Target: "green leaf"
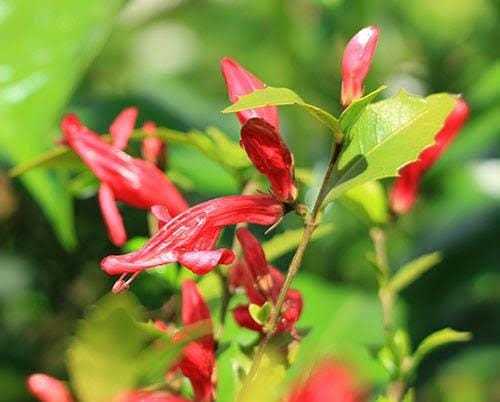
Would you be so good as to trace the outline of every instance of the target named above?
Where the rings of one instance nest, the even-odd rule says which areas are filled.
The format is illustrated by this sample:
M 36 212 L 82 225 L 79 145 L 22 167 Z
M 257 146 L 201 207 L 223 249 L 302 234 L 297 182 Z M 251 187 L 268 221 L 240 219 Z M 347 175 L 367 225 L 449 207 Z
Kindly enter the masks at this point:
M 304 230 L 302 227 L 298 229 L 290 230 L 276 235 L 270 240 L 263 243 L 263 248 L 268 261 L 272 261 L 295 249 L 299 243 Z M 319 226 L 315 231 L 313 235 L 313 239 L 320 239 L 332 233 L 334 229 L 333 223 L 326 223 Z
M 211 330 L 208 322 L 202 321 L 180 330 L 174 342 L 169 335 L 158 329 L 151 323 L 144 323 L 142 308 L 130 293 L 118 295 L 109 295 L 103 298 L 78 326 L 75 338 L 71 343 L 67 353 L 68 365 L 72 385 L 79 399 L 83 402 L 107 402 L 121 392 L 141 386 L 149 386 L 162 381 L 167 370 L 175 363 L 185 345 L 195 339 L 208 334 Z
M 118 393 L 136 386 L 140 374 L 137 359 L 151 337 L 142 330 L 137 324 L 137 320 L 142 318 L 142 311 L 136 300 L 129 294 L 122 295 L 110 295 L 101 300 L 87 318 L 78 325 L 76 337 L 72 342 L 68 351 L 68 366 L 73 387 L 79 399 L 84 402 L 103 402 L 111 400 Z
M 295 179 L 300 182 L 309 187 L 313 185 L 314 183 L 314 174 L 311 169 L 303 168 L 295 168 Z
M 441 262 L 442 258 L 440 252 L 434 252 L 419 257 L 400 268 L 392 278 L 387 286 L 395 293 L 399 292 L 411 284 L 423 274 Z
M 369 219 L 369 221 L 379 224 L 387 223 L 389 216 L 386 193 L 382 185 L 377 181 L 370 181 L 350 189 L 344 193 L 341 199 L 343 203 L 359 212 Z
M 450 328 L 446 328 L 435 332 L 427 337 L 421 342 L 416 351 L 414 355 L 414 367 L 416 368 L 423 358 L 436 349 L 443 346 L 453 343 L 470 341 L 472 338 L 472 334 L 468 332 L 463 332 L 454 330 Z
M 367 106 L 375 100 L 382 91 L 386 89 L 386 85 L 380 87 L 366 95 L 352 102 L 342 113 L 339 119 L 340 125 L 343 133 L 346 135 L 348 134 L 351 128 L 359 118 Z
M 340 134 L 340 127 L 338 119 L 326 111 L 318 107 L 305 102 L 300 96 L 293 91 L 287 88 L 282 88 L 266 87 L 266 88 L 255 91 L 247 95 L 240 97 L 237 102 L 229 106 L 222 111 L 224 113 L 231 113 L 249 109 L 252 109 L 269 106 L 296 105 L 303 108 L 317 119 L 324 124 L 336 135 Z
M 351 129 L 349 134 L 345 139 L 345 143 L 333 175 L 334 179 L 332 189 L 327 197 L 326 202 L 332 201 L 354 186 L 386 177 L 396 176 L 399 169 L 406 164 L 417 159 L 421 151 L 434 143 L 434 137 L 442 127 L 446 118 L 456 103 L 456 97 L 448 94 L 435 94 L 424 99 L 402 91 L 394 97 L 367 106 Z
M 2 2 L 2 10 L 7 11 L 3 16 L 0 34 L 2 38 L 2 71 L 6 72 L 0 96 L 0 149 L 15 164 L 29 160 L 50 147 L 59 115 L 78 81 L 89 64 L 98 53 L 111 29 L 113 20 L 123 1 L 113 0 L 105 3 L 98 0 L 90 0 L 86 2 L 54 0 L 35 2 L 28 0 L 7 0 Z M 65 246 L 72 247 L 76 242 L 73 225 L 73 212 L 70 198 L 63 185 L 67 177 L 63 172 L 51 173 L 38 171 L 25 175 L 21 179 L 38 203 L 53 226 L 59 238 Z
M 249 306 L 249 311 L 250 315 L 253 319 L 255 321 L 261 325 L 265 325 L 268 321 L 272 310 L 272 306 L 271 303 L 267 302 L 261 306 L 251 303 Z
M 98 190 L 99 185 L 99 181 L 91 171 L 85 170 L 74 178 L 69 181 L 68 188 L 72 195 L 76 197 L 83 198 L 87 198 L 91 196 L 95 195 Z

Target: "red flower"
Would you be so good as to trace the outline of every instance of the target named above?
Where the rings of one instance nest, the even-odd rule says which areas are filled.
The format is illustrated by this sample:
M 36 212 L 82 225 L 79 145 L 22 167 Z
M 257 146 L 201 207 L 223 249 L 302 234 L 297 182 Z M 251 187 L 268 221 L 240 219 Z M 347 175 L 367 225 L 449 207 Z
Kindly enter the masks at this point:
M 348 43 L 344 51 L 342 62 L 342 92 L 341 97 L 343 106 L 348 106 L 352 101 L 361 97 L 363 92 L 363 82 L 369 70 L 378 41 L 379 31 L 378 27 L 374 26 L 369 26 L 358 32 Z
M 65 384 L 61 381 L 45 374 L 31 374 L 27 380 L 27 385 L 28 389 L 32 395 L 42 402 L 72 402 L 73 399 Z
M 284 401 L 289 402 L 361 402 L 365 400 L 364 394 L 356 383 L 352 373 L 344 366 L 332 360 L 325 360 L 313 369 L 309 377 L 295 388 L 289 396 Z
M 407 165 L 400 169 L 398 179 L 397 177 L 390 194 L 390 201 L 393 211 L 399 214 L 405 214 L 409 212 L 415 203 L 417 198 L 422 177 L 427 170 L 430 169 L 457 136 L 469 115 L 469 109 L 467 104 L 463 99 L 459 99 L 454 109 L 447 118 L 443 127 L 438 133 L 435 138 L 436 142 L 420 154 L 418 160 Z
M 146 137 L 142 140 L 141 152 L 143 159 L 149 162 L 162 168 L 164 164 L 165 160 L 166 146 L 165 142 L 159 138 L 156 134 L 157 127 L 154 122 L 147 121 L 143 126 L 143 130 L 146 134 Z
M 197 402 L 210 402 L 214 400 L 214 388 L 215 378 L 214 374 L 215 366 L 215 346 L 213 335 L 208 335 L 203 338 L 187 345 L 183 351 L 183 357 L 179 364 L 179 367 L 185 376 L 190 379 Z M 196 283 L 191 280 L 185 280 L 182 285 L 182 321 L 184 325 L 189 325 L 206 320 L 211 320 L 210 312 L 197 287 Z
M 241 136 L 241 144 L 257 169 L 269 179 L 273 193 L 278 200 L 285 202 L 293 202 L 297 196 L 297 190 L 294 183 L 294 165 L 293 156 L 281 138 L 279 130 L 279 119 L 277 107 L 272 106 L 242 111 L 236 113 L 242 125 Z M 262 89 L 266 86 L 257 78 L 232 59 L 224 58 L 221 62 L 221 66 L 231 102 L 235 103 L 240 96 L 248 94 L 258 89 Z
M 244 228 L 240 228 L 237 232 L 237 237 L 242 247 L 244 259 L 237 262 L 231 271 L 230 282 L 232 286 L 237 287 L 241 286 L 245 289 L 249 302 L 261 306 L 267 301 L 271 303 L 275 304 L 284 281 L 284 276 L 279 270 L 269 265 L 266 260 L 263 249 L 256 238 L 252 235 L 250 231 Z M 290 289 L 287 293 L 277 330 L 294 332 L 296 323 L 300 317 L 303 305 L 302 298 L 300 292 L 294 289 Z M 249 305 L 242 305 L 233 310 L 233 315 L 236 321 L 242 326 L 252 330 L 262 332 L 264 328 L 260 324 L 254 321 L 249 312 Z
M 244 222 L 262 225 L 270 225 L 278 221 L 283 213 L 283 206 L 272 197 L 261 195 L 242 195 L 238 196 L 228 196 L 210 200 L 193 207 L 165 223 L 142 249 L 128 254 L 117 256 L 108 256 L 101 261 L 101 268 L 110 275 L 123 275 L 116 284 L 115 291 L 126 289 L 131 280 L 123 281 L 124 276 L 130 273 L 136 275 L 145 269 L 174 262 L 178 262 L 199 275 L 205 274 L 219 264 L 227 264 L 232 262 L 234 258 L 233 252 L 228 249 L 214 249 L 221 230 L 226 226 Z
M 251 73 L 244 68 L 237 62 L 228 57 L 221 59 L 221 70 L 227 87 L 229 98 L 232 103 L 236 103 L 241 96 L 249 94 L 256 90 L 265 88 L 267 86 Z M 237 116 L 243 126 L 250 118 L 259 118 L 264 120 L 278 131 L 280 128 L 279 117 L 277 108 L 273 106 L 269 106 L 256 109 L 245 110 L 237 113 Z
M 126 144 L 128 138 L 131 134 L 137 113 L 136 109 L 126 109 L 116 118 L 110 129 L 114 144 L 109 144 L 82 124 L 75 115 L 67 115 L 60 124 L 64 135 L 64 142 L 75 151 L 101 182 L 99 193 L 99 201 L 102 213 L 112 242 L 118 246 L 123 245 L 126 240 L 126 234 L 122 219 L 116 204 L 116 199 L 137 208 L 148 209 L 155 205 L 162 205 L 167 207 L 170 214 L 174 216 L 188 208 L 187 203 L 175 187 L 157 167 L 150 163 L 142 160 L 133 158 L 121 150 Z
M 241 132 L 241 144 L 252 162 L 257 169 L 269 179 L 273 195 L 279 200 L 283 202 L 293 202 L 297 196 L 297 189 L 294 183 L 294 163 L 293 156 L 275 128 L 262 119 L 256 118 L 252 118 L 243 125 Z

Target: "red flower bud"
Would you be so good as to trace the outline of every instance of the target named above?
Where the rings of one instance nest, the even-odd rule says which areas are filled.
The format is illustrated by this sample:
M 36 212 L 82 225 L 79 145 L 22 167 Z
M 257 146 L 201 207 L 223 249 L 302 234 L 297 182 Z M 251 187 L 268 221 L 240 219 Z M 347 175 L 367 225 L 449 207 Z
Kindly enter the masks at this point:
M 28 389 L 32 395 L 42 402 L 72 402 L 73 399 L 65 384 L 61 381 L 45 374 L 31 374 L 27 380 L 27 385 Z
M 374 26 L 369 26 L 358 32 L 348 43 L 344 51 L 342 62 L 342 106 L 348 106 L 352 101 L 361 97 L 363 92 L 363 83 L 365 78 L 368 73 L 378 41 L 379 31 L 378 27 Z
M 294 165 L 293 156 L 275 128 L 262 119 L 256 118 L 252 118 L 243 125 L 241 132 L 241 144 L 252 162 L 259 171 L 266 176 L 271 184 L 272 194 L 279 200 L 285 202 L 293 202 L 297 196 L 297 189 L 294 183 Z
M 420 184 L 423 176 L 426 171 L 431 168 L 453 141 L 460 131 L 469 115 L 469 109 L 467 104 L 464 100 L 460 98 L 455 107 L 446 120 L 443 127 L 438 133 L 435 138 L 436 142 L 431 146 L 425 149 L 419 156 L 418 160 L 407 165 L 400 169 L 399 174 L 395 181 L 390 194 L 390 202 L 392 210 L 398 214 L 405 214 L 409 212 L 415 203 L 418 196 Z
M 133 158 L 115 146 L 109 144 L 82 124 L 75 115 L 67 115 L 61 123 L 65 143 L 75 151 L 103 184 L 99 193 L 99 199 L 101 207 L 111 240 L 118 246 L 122 245 L 126 239 L 125 229 L 114 201 L 120 201 L 137 208 L 148 209 L 155 205 L 162 205 L 166 207 L 171 215 L 176 215 L 185 210 L 188 206 L 182 195 L 160 170 L 150 163 Z M 129 108 L 127 113 L 122 113 L 112 125 L 116 142 L 123 143 L 131 131 L 132 113 Z
M 309 377 L 299 384 L 285 400 L 285 402 L 360 402 L 366 400 L 364 394 L 356 383 L 353 375 L 344 365 L 332 360 L 326 360 L 315 367 Z
M 138 110 L 134 107 L 130 107 L 123 110 L 115 119 L 112 123 L 109 129 L 113 140 L 113 146 L 119 149 L 123 149 L 127 146 L 129 138 L 133 131 L 138 114 Z
M 252 93 L 256 90 L 265 88 L 267 86 L 251 73 L 245 69 L 237 62 L 229 57 L 226 57 L 221 60 L 221 69 L 227 88 L 230 101 L 234 103 L 238 101 L 239 97 Z M 256 109 L 250 109 L 236 113 L 242 125 L 251 118 L 257 117 L 262 119 L 279 131 L 280 127 L 278 111 L 275 106 L 269 106 Z
M 230 249 L 215 249 L 216 242 L 222 229 L 227 226 L 245 222 L 263 225 L 270 225 L 276 223 L 281 217 L 283 213 L 283 206 L 272 197 L 260 195 L 243 195 L 239 196 L 228 196 L 210 200 L 200 204 L 171 219 L 139 250 L 128 254 L 117 256 L 108 256 L 101 261 L 101 268 L 110 275 L 122 275 L 121 281 L 127 273 L 138 273 L 145 269 L 174 262 L 178 262 L 199 275 L 205 274 L 218 265 L 231 263 L 235 257 Z
M 284 282 L 284 277 L 281 272 L 267 263 L 262 247 L 256 238 L 252 235 L 250 231 L 244 228 L 240 228 L 237 232 L 237 237 L 242 247 L 244 259 L 235 264 L 230 273 L 230 282 L 233 287 L 237 287 L 242 286 L 245 290 L 250 303 L 261 306 L 267 301 L 275 304 Z M 288 290 L 281 314 L 277 330 L 294 332 L 296 323 L 300 317 L 303 305 L 301 293 L 294 289 Z M 252 330 L 261 332 L 263 330 L 262 325 L 254 321 L 249 312 L 248 305 L 242 305 L 233 310 L 233 316 L 238 323 L 242 326 Z

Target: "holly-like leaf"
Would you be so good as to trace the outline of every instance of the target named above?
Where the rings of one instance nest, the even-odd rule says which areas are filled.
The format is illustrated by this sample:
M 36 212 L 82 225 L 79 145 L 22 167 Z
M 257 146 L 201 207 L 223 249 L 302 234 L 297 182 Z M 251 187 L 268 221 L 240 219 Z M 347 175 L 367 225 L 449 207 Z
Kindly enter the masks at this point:
M 345 137 L 344 145 L 334 172 L 333 186 L 325 202 L 332 201 L 353 187 L 367 182 L 387 177 L 396 176 L 401 167 L 417 159 L 421 151 L 434 143 L 434 137 L 441 128 L 456 102 L 456 97 L 448 94 L 435 94 L 423 99 L 403 91 L 393 97 L 367 106 L 350 130 L 349 135 Z
M 247 95 L 239 97 L 238 101 L 224 109 L 222 113 L 229 113 L 238 112 L 244 110 L 272 106 L 295 105 L 303 108 L 317 119 L 324 124 L 336 135 L 340 135 L 340 129 L 339 120 L 328 112 L 314 105 L 307 103 L 297 94 L 293 91 L 287 88 L 266 87 L 266 88 L 257 90 Z
M 387 222 L 389 214 L 386 195 L 383 186 L 377 181 L 370 181 L 352 188 L 344 193 L 341 199 L 347 206 L 359 212 L 370 221 L 378 224 L 382 224 Z
M 449 328 L 444 328 L 446 329 L 439 330 L 428 336 L 421 342 L 414 354 L 414 367 L 416 368 L 423 358 L 430 354 L 431 352 L 440 347 L 453 343 L 462 342 L 466 342 L 472 339 L 472 334 L 469 332 L 456 331 L 456 330 Z
M 417 279 L 423 274 L 441 262 L 442 258 L 440 252 L 435 252 L 429 254 L 423 255 L 401 267 L 391 279 L 387 286 L 395 293 L 399 292 L 415 281 Z
M 300 228 L 301 229 L 287 230 L 287 231 L 276 235 L 270 240 L 263 243 L 263 248 L 268 261 L 272 261 L 295 249 L 299 243 L 303 233 L 304 229 Z M 326 223 L 319 226 L 315 231 L 313 235 L 313 239 L 319 239 L 328 236 L 333 232 L 334 228 L 333 224 L 329 223 Z
M 53 0 L 38 2 L 27 0 L 4 0 L 2 4 L 3 15 L 1 28 L 2 46 L 2 69 L 5 73 L 0 96 L 0 151 L 14 164 L 27 161 L 49 148 L 54 137 L 58 117 L 76 84 L 91 61 L 97 55 L 111 30 L 114 18 L 124 0 L 113 0 L 106 2 L 91 0 L 85 2 Z M 63 189 L 67 176 L 61 171 L 50 174 L 41 170 L 22 176 L 22 181 L 40 205 L 62 243 L 69 248 L 76 243 L 73 225 L 73 212 L 69 194 Z
M 360 98 L 353 101 L 342 113 L 339 119 L 341 128 L 344 134 L 348 134 L 351 128 L 358 119 L 367 106 L 375 100 L 382 91 L 386 89 L 386 86 L 382 86 L 364 96 Z

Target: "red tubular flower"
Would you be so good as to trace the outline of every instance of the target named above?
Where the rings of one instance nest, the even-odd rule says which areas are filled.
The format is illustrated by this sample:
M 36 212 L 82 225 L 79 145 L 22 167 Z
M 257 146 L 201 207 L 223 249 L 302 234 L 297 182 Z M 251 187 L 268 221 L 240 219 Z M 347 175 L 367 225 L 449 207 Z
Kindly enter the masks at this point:
M 269 179 L 273 193 L 278 200 L 285 202 L 293 202 L 297 196 L 297 190 L 294 183 L 294 166 L 293 157 L 280 135 L 278 109 L 273 106 L 243 111 L 236 113 L 242 125 L 241 138 L 241 144 L 257 169 Z M 228 91 L 230 101 L 234 103 L 238 101 L 239 97 L 265 87 L 261 81 L 235 61 L 229 58 L 224 58 L 221 62 L 221 67 Z
M 192 402 L 190 401 L 178 396 L 172 395 L 166 392 L 158 391 L 131 391 L 121 395 L 113 400 L 113 402 Z
M 164 141 L 159 138 L 156 134 L 157 127 L 154 122 L 147 121 L 143 126 L 143 130 L 146 134 L 146 137 L 142 140 L 141 152 L 143 159 L 149 162 L 162 168 L 165 163 L 166 145 Z
M 366 400 L 364 394 L 356 383 L 353 375 L 344 365 L 332 360 L 326 360 L 315 367 L 309 377 L 295 388 L 289 396 L 283 402 L 361 402 Z
M 210 200 L 193 207 L 165 223 L 153 237 L 140 250 L 124 255 L 105 257 L 101 263 L 102 269 L 110 275 L 122 275 L 116 286 L 117 291 L 126 288 L 130 282 L 123 282 L 123 277 L 127 274 L 136 274 L 145 269 L 174 262 L 179 262 L 195 273 L 201 275 L 207 273 L 219 264 L 227 264 L 232 262 L 234 258 L 233 252 L 228 249 L 214 249 L 221 230 L 226 226 L 245 222 L 263 225 L 270 225 L 276 223 L 281 217 L 283 213 L 283 205 L 272 197 L 261 195 L 241 195 L 239 196 L 228 196 Z
M 73 402 L 73 399 L 65 384 L 61 381 L 53 377 L 39 373 L 30 375 L 27 380 L 27 387 L 32 395 L 42 402 Z
M 435 143 L 420 154 L 418 160 L 407 165 L 400 169 L 399 174 L 395 181 L 390 194 L 390 202 L 392 210 L 398 214 L 406 214 L 411 210 L 417 199 L 420 185 L 422 177 L 427 170 L 431 168 L 453 141 L 460 131 L 469 115 L 469 108 L 466 102 L 460 98 L 455 107 L 446 120 L 444 126 L 438 133 L 435 138 Z
M 185 376 L 190 379 L 197 402 L 212 402 L 214 399 L 215 375 L 214 377 L 215 363 L 215 346 L 213 335 L 208 335 L 203 338 L 187 345 L 183 351 L 183 357 L 179 364 L 179 367 Z M 191 280 L 185 280 L 182 285 L 182 321 L 184 325 L 189 325 L 206 320 L 211 320 L 210 312 L 197 287 L 196 283 Z
M 342 89 L 341 100 L 343 106 L 348 106 L 352 101 L 361 97 L 363 92 L 363 83 L 365 78 L 368 73 L 378 41 L 379 33 L 379 29 L 375 26 L 369 26 L 358 32 L 348 43 L 344 51 L 342 62 Z
M 265 88 L 267 86 L 251 73 L 244 68 L 237 62 L 228 57 L 221 59 L 221 69 L 227 88 L 230 101 L 234 103 L 238 101 L 239 97 L 252 93 L 256 90 Z M 264 120 L 278 131 L 280 128 L 279 117 L 277 108 L 273 106 L 269 106 L 256 109 L 245 110 L 237 113 L 237 116 L 243 126 L 249 119 L 257 117 Z
M 241 144 L 257 170 L 266 176 L 270 182 L 273 195 L 279 200 L 283 202 L 293 202 L 297 196 L 297 189 L 294 183 L 294 163 L 293 156 L 275 128 L 262 119 L 256 118 L 252 118 L 243 125 L 241 132 Z
M 127 109 L 120 114 L 112 125 L 110 130 L 115 144 L 109 144 L 82 124 L 75 115 L 69 115 L 64 118 L 61 124 L 61 128 L 64 135 L 64 142 L 74 150 L 102 183 L 99 192 L 99 201 L 102 213 L 111 239 L 115 245 L 120 246 L 127 240 L 124 226 L 116 204 L 116 199 L 137 208 L 148 209 L 155 205 L 162 205 L 168 208 L 169 213 L 174 216 L 187 209 L 188 205 L 177 189 L 156 166 L 143 160 L 133 158 L 121 150 L 125 145 L 132 131 L 137 113 L 134 109 Z
M 261 306 L 267 301 L 275 304 L 284 281 L 284 277 L 281 272 L 267 263 L 262 247 L 250 231 L 244 228 L 240 228 L 237 232 L 237 237 L 242 247 L 244 258 L 235 265 L 231 271 L 230 278 L 230 282 L 232 286 L 236 287 L 240 286 L 244 288 L 250 303 Z M 287 293 L 277 330 L 294 332 L 296 323 L 300 317 L 303 305 L 302 298 L 300 292 L 294 289 L 290 289 Z M 241 305 L 233 310 L 233 315 L 236 321 L 242 326 L 252 330 L 262 332 L 264 328 L 260 324 L 254 321 L 249 312 L 248 305 Z

